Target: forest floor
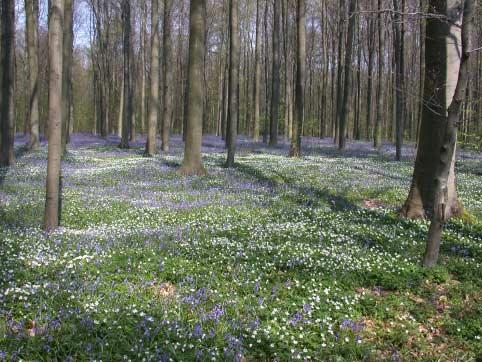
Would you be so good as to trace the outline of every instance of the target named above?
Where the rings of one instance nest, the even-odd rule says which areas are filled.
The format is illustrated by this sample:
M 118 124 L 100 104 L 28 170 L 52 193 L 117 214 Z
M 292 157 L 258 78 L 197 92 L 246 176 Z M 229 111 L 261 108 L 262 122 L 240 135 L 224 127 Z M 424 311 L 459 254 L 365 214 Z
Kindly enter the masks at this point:
M 405 147 L 406 160 L 393 162 L 393 147 L 387 146 L 378 154 L 366 142 L 350 143 L 348 150 L 340 154 L 329 140 L 304 139 L 304 158 L 287 159 L 288 144 L 271 149 L 241 139 L 236 170 L 222 168 L 225 157 L 221 140 L 211 136 L 204 138 L 204 161 L 210 175 L 202 178 L 180 178 L 175 172 L 182 158 L 182 142 L 174 136 L 171 153 L 145 159 L 141 141 L 128 150 L 117 150 L 118 138 L 103 139 L 77 134 L 63 163 L 62 228 L 49 236 L 41 231 L 45 193 L 46 147 L 37 152 L 20 154 L 16 166 L 0 172 L 0 360 L 234 360 L 243 361 L 266 360 L 429 360 L 464 361 L 480 359 L 482 348 L 482 154 L 461 151 L 457 167 L 459 195 L 470 215 L 450 223 L 444 234 L 440 266 L 428 271 L 419 266 L 428 226 L 428 222 L 401 220 L 395 214 L 408 192 L 413 164 L 413 147 Z M 16 144 L 20 153 L 23 139 Z

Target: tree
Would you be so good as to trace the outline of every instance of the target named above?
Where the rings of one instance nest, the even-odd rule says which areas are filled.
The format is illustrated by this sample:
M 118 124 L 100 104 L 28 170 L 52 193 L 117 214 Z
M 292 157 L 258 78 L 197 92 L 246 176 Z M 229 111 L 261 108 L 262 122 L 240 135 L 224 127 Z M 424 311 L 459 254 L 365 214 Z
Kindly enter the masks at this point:
M 304 117 L 304 98 L 305 86 L 306 50 L 306 31 L 305 27 L 306 17 L 306 7 L 305 0 L 297 0 L 296 23 L 297 21 L 297 41 L 296 52 L 297 56 L 296 61 L 296 77 L 295 100 L 295 124 L 293 125 L 291 145 L 289 155 L 292 157 L 301 157 L 301 140 Z
M 238 97 L 239 77 L 239 43 L 238 20 L 238 7 L 237 0 L 229 0 L 229 31 L 230 37 L 229 60 L 229 78 L 228 113 L 228 121 L 229 119 L 227 138 L 228 154 L 226 164 L 226 168 L 234 167 L 234 159 L 236 147 L 236 143 L 238 119 L 238 113 L 239 101 Z
M 455 156 L 455 152 L 457 136 L 457 127 L 460 121 L 460 116 L 467 86 L 469 73 L 469 65 L 471 50 L 470 43 L 470 38 L 472 35 L 472 24 L 475 18 L 475 10 L 476 4 L 475 0 L 464 0 L 463 22 L 462 27 L 461 41 L 462 45 L 460 69 L 458 73 L 458 78 L 453 98 L 444 121 L 443 128 L 441 134 L 442 138 L 437 151 L 437 161 L 435 167 L 433 182 L 435 187 L 434 207 L 432 211 L 432 219 L 429 231 L 426 249 L 423 260 L 423 265 L 427 267 L 431 267 L 435 265 L 438 259 L 442 232 L 444 224 L 450 217 L 451 210 L 450 179 L 450 173 L 453 172 L 453 161 Z M 443 27 L 443 23 L 439 22 L 432 25 Z M 427 51 L 431 50 L 427 43 Z M 450 5 L 454 4 L 449 2 Z
M 28 112 L 29 116 L 29 127 L 30 131 L 29 136 L 29 149 L 36 150 L 40 146 L 39 138 L 39 69 L 38 54 L 39 50 L 38 29 L 38 21 L 39 7 L 38 0 L 25 0 L 26 24 L 26 38 L 29 67 L 29 71 L 28 75 L 29 79 L 29 108 Z
M 62 148 L 62 154 L 64 154 L 66 150 L 67 144 L 69 141 L 69 125 L 71 113 L 72 93 L 72 69 L 73 43 L 73 0 L 64 0 L 64 22 L 63 27 L 64 31 L 63 42 L 63 59 L 62 64 L 63 68 L 62 73 Z
M 260 60 L 261 42 L 261 19 L 260 15 L 261 9 L 260 4 L 260 0 L 256 0 L 256 29 L 255 52 L 255 66 L 254 89 L 254 98 L 253 102 L 254 106 L 254 115 L 253 138 L 255 142 L 259 142 L 260 132 L 260 109 L 261 81 L 261 64 Z
M 188 87 L 187 98 L 188 96 L 186 138 L 183 162 L 181 168 L 177 171 L 181 175 L 206 175 L 207 173 L 202 163 L 201 155 L 202 137 L 203 103 L 204 96 L 203 79 L 203 74 L 204 54 L 205 50 L 204 41 L 205 19 L 203 10 L 206 5 L 206 0 L 191 0 L 190 5 L 189 46 Z
M 349 7 L 349 13 L 348 18 L 349 18 L 347 38 L 345 55 L 344 74 L 343 99 L 341 105 L 339 123 L 340 127 L 339 130 L 339 137 L 338 148 L 341 150 L 346 147 L 346 139 L 347 127 L 348 111 L 349 95 L 351 90 L 352 80 L 352 56 L 353 44 L 355 21 L 355 13 L 357 5 L 357 0 L 350 0 Z
M 63 53 L 62 48 L 63 46 L 64 0 L 50 0 L 49 17 L 48 43 L 49 51 L 49 99 L 48 122 L 48 155 L 47 172 L 46 199 L 44 223 L 44 230 L 50 231 L 58 227 L 60 220 L 60 184 L 61 162 L 62 103 L 62 85 Z
M 133 101 L 131 65 L 132 65 L 131 34 L 131 6 L 129 0 L 123 0 L 122 3 L 123 31 L 123 87 L 124 96 L 123 106 L 122 133 L 121 142 L 119 146 L 121 148 L 129 148 L 129 141 L 133 110 Z
M 272 36 L 273 42 L 272 47 L 273 51 L 272 58 L 272 84 L 271 107 L 270 132 L 269 145 L 273 146 L 277 145 L 278 139 L 279 108 L 280 104 L 280 34 L 280 13 L 279 8 L 282 2 L 278 1 L 274 1 L 273 12 L 273 32 Z
M 158 0 L 152 0 L 151 7 L 151 54 L 150 58 L 151 64 L 150 87 L 149 113 L 148 116 L 148 132 L 145 153 L 148 156 L 152 156 L 157 153 L 157 143 L 156 139 L 157 131 L 157 125 L 159 101 L 159 22 L 157 21 L 159 16 Z
M 377 19 L 378 25 L 378 71 L 377 94 L 376 115 L 375 125 L 373 135 L 373 145 L 376 150 L 381 146 L 382 138 L 381 140 L 382 130 L 383 104 L 383 87 L 384 65 L 383 40 L 383 34 L 382 29 L 383 25 L 382 20 L 382 0 L 378 0 L 377 8 L 378 12 L 378 17 Z
M 401 215 L 410 218 L 421 218 L 431 214 L 434 208 L 436 192 L 434 181 L 439 160 L 439 151 L 443 143 L 444 132 L 447 120 L 447 107 L 454 94 L 456 79 L 460 63 L 459 55 L 461 51 L 460 46 L 460 29 L 461 13 L 453 10 L 460 4 L 458 0 L 430 0 L 428 12 L 448 17 L 451 25 L 440 16 L 431 17 L 427 18 L 426 33 L 426 40 L 425 77 L 425 89 L 424 94 L 430 95 L 430 100 L 424 100 L 423 112 L 414 171 L 410 191 L 407 199 L 400 212 Z M 447 185 L 447 198 L 445 205 L 448 215 L 461 215 L 462 208 L 458 201 L 455 185 L 455 155 L 452 162 Z
M 170 70 L 172 48 L 171 43 L 171 24 L 172 0 L 164 0 L 164 7 L 163 30 L 163 102 L 162 102 L 164 110 L 162 114 L 162 151 L 167 152 L 169 149 L 169 142 L 170 128 L 172 120 L 172 96 L 171 91 L 173 88 L 173 71 Z
M 1 133 L 0 166 L 9 166 L 13 164 L 15 159 L 14 150 L 14 130 L 15 126 L 14 98 L 14 84 L 15 80 L 14 76 L 15 60 L 15 4 L 14 0 L 2 0 L 1 7 L 2 14 L 1 31 L 1 88 L 0 111 Z
M 393 0 L 394 12 L 395 12 L 394 21 L 394 44 L 396 81 L 395 79 L 396 109 L 396 116 L 395 114 L 396 124 L 395 136 L 396 142 L 396 160 L 399 161 L 401 160 L 405 114 L 404 75 L 404 40 L 404 20 L 402 14 L 405 10 L 405 0 L 400 1 L 398 0 Z

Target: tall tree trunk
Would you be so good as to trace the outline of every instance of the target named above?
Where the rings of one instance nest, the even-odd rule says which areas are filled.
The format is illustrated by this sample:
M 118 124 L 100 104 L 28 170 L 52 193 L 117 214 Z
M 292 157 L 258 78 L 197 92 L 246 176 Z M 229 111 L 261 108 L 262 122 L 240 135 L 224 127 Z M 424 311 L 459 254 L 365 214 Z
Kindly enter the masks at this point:
M 296 13 L 297 29 L 297 44 L 296 51 L 297 57 L 295 99 L 295 119 L 289 155 L 292 157 L 301 157 L 301 140 L 304 117 L 304 105 L 305 101 L 304 97 L 305 93 L 306 59 L 306 31 L 305 27 L 306 21 L 306 7 L 305 0 L 297 0 L 297 9 Z
M 453 97 L 459 69 L 461 49 L 460 32 L 461 13 L 453 10 L 460 6 L 459 0 L 429 0 L 429 13 L 441 14 L 449 17 L 453 25 L 448 26 L 446 21 L 438 17 L 428 17 L 426 28 L 426 40 L 425 77 L 425 94 L 431 94 L 430 103 L 425 100 L 417 154 L 410 192 L 406 201 L 400 212 L 401 215 L 410 218 L 421 218 L 433 211 L 436 197 L 436 188 L 434 182 L 440 160 L 439 151 L 443 144 L 447 118 L 447 106 Z M 447 184 L 447 196 L 445 202 L 446 211 L 448 216 L 461 215 L 462 208 L 457 199 L 455 183 L 455 155 L 454 153 Z
M 269 145 L 273 146 L 277 145 L 278 139 L 279 108 L 280 104 L 280 34 L 280 13 L 279 9 L 280 5 L 280 1 L 274 1 L 273 14 L 273 48 L 272 71 L 272 89 L 271 108 L 270 131 Z
M 0 166 L 9 166 L 13 164 L 15 160 L 14 149 L 15 118 L 14 103 L 15 63 L 15 4 L 14 0 L 2 0 L 1 5 L 2 14 L 1 29 L 1 46 L 0 50 L 1 62 L 1 88 L 0 111 L 1 133 Z
M 229 0 L 229 32 L 230 36 L 229 59 L 229 97 L 228 114 L 229 124 L 227 137 L 228 155 L 227 154 L 226 168 L 234 167 L 234 160 L 236 148 L 237 127 L 238 121 L 238 112 L 239 100 L 238 96 L 239 78 L 239 44 L 238 21 L 238 7 L 237 0 Z
M 73 0 L 64 0 L 64 22 L 63 26 L 64 32 L 63 40 L 62 83 L 62 154 L 65 154 L 69 137 L 69 127 L 70 113 L 72 98 L 71 90 L 72 74 L 73 42 Z
M 398 0 L 393 0 L 393 4 L 395 13 L 394 30 L 394 44 L 395 78 L 395 118 L 396 128 L 395 132 L 396 154 L 396 160 L 400 162 L 402 155 L 402 149 L 404 129 L 405 110 L 404 75 L 404 32 L 403 16 L 401 15 L 405 10 L 405 0 L 402 0 L 400 4 Z
M 148 18 L 147 9 L 147 0 L 142 0 L 142 14 L 143 14 L 141 22 L 141 50 L 140 48 L 141 56 L 140 62 L 141 78 L 141 110 L 140 108 L 141 118 L 140 122 L 141 124 L 141 133 L 144 134 L 145 133 L 146 119 L 146 85 L 147 81 L 146 70 L 146 57 L 147 41 L 146 26 L 147 16 Z
M 48 139 L 48 157 L 47 170 L 46 199 L 44 221 L 44 230 L 50 231 L 58 227 L 60 222 L 60 202 L 61 152 L 62 114 L 62 84 L 63 54 L 62 50 L 63 46 L 64 0 L 50 0 L 49 17 L 48 45 L 49 49 L 49 93 L 48 130 L 49 134 Z
M 204 52 L 205 52 L 204 39 L 205 24 L 204 9 L 206 0 L 191 0 L 190 5 L 189 48 L 188 90 L 187 124 L 184 157 L 183 163 L 178 173 L 182 175 L 203 175 L 207 174 L 202 163 L 201 153 L 202 141 L 203 101 L 204 97 L 203 76 Z
M 172 0 L 165 0 L 164 3 L 163 30 L 163 106 L 164 110 L 162 113 L 162 151 L 166 152 L 169 151 L 169 143 L 170 131 L 172 120 L 172 100 L 173 78 L 173 73 L 171 69 L 171 55 L 172 51 L 171 30 L 171 22 Z
M 340 0 L 339 5 L 338 37 L 338 50 L 337 77 L 336 100 L 335 125 L 334 130 L 334 143 L 336 143 L 339 137 L 340 123 L 340 117 L 342 105 L 343 97 L 343 83 L 342 85 L 343 75 L 342 56 L 343 52 L 344 28 L 345 0 Z
M 158 0 L 152 0 L 151 5 L 151 57 L 150 93 L 148 121 L 148 131 L 145 155 L 152 156 L 157 153 L 157 144 L 156 140 L 159 99 L 159 25 L 158 16 L 159 18 Z
M 29 149 L 37 150 L 40 144 L 39 139 L 39 64 L 38 57 L 39 51 L 38 28 L 38 23 L 39 7 L 38 0 L 25 0 L 26 24 L 26 34 L 27 50 L 29 66 L 29 111 L 29 126 L 30 130 L 29 135 Z
M 475 0 L 464 0 L 464 7 L 461 40 L 462 45 L 461 62 L 453 98 L 443 125 L 442 136 L 442 141 L 437 149 L 438 159 L 435 172 L 432 180 L 435 186 L 435 201 L 434 208 L 432 212 L 432 220 L 429 230 L 427 244 L 423 260 L 423 265 L 427 267 L 432 267 L 437 263 L 439 254 L 442 233 L 444 225 L 451 216 L 450 175 L 453 171 L 453 161 L 455 154 L 457 135 L 457 126 L 460 120 L 460 115 L 468 81 L 469 72 L 471 47 L 472 24 L 474 21 L 476 4 Z M 440 22 L 439 26 L 443 26 Z
M 368 75 L 367 94 L 366 105 L 367 103 L 366 126 L 366 135 L 367 139 L 371 139 L 370 131 L 372 124 L 372 106 L 373 102 L 372 98 L 373 82 L 373 69 L 374 65 L 375 45 L 375 23 L 374 19 L 370 18 L 368 27 Z
M 349 97 L 349 93 L 351 89 L 352 79 L 352 57 L 355 17 L 355 13 L 357 4 L 357 0 L 350 0 L 349 7 L 349 21 L 348 25 L 346 49 L 345 55 L 344 74 L 343 99 L 340 111 L 340 123 L 338 148 L 341 150 L 346 147 L 346 137 L 348 113 Z
M 132 119 L 132 103 L 131 69 L 131 58 L 130 54 L 131 42 L 131 6 L 129 0 L 122 0 L 123 34 L 123 90 L 124 96 L 121 142 L 119 146 L 121 148 L 129 148 L 130 126 Z
M 381 146 L 382 140 L 382 128 L 383 106 L 384 105 L 383 98 L 383 93 L 384 63 L 383 34 L 382 30 L 383 26 L 382 19 L 382 0 L 378 0 L 377 7 L 378 13 L 377 17 L 378 33 L 378 77 L 377 92 L 376 117 L 374 130 L 373 135 L 373 145 L 376 150 Z
M 260 4 L 261 0 L 256 0 L 256 30 L 255 53 L 255 67 L 254 90 L 254 98 L 253 102 L 254 106 L 254 117 L 253 138 L 255 142 L 259 142 L 260 132 L 260 122 L 261 82 L 261 64 L 260 60 L 261 42 L 261 18 L 260 14 L 261 10 Z

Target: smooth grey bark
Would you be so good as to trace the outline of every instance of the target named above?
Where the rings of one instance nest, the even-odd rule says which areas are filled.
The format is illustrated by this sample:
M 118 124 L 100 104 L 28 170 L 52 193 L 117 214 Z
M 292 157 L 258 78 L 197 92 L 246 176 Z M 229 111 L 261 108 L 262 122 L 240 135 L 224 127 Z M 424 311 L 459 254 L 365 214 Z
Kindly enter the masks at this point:
M 14 0 L 2 0 L 1 7 L 2 14 L 1 29 L 1 47 L 0 51 L 1 61 L 1 88 L 0 111 L 1 133 L 0 163 L 0 167 L 12 165 L 15 161 L 14 148 L 15 110 L 14 112 L 15 54 L 15 5 Z
M 351 91 L 352 79 L 352 59 L 353 43 L 355 23 L 355 13 L 357 5 L 357 0 L 350 0 L 349 7 L 349 20 L 347 34 L 347 39 L 345 55 L 344 74 L 343 99 L 341 104 L 339 126 L 340 124 L 339 133 L 338 149 L 343 150 L 346 146 L 346 137 L 348 113 L 349 93 Z
M 28 112 L 29 116 L 29 149 L 34 150 L 40 146 L 39 136 L 40 138 L 39 129 L 39 63 L 38 58 L 39 50 L 38 27 L 38 21 L 39 7 L 38 0 L 25 0 L 26 24 L 26 37 L 28 61 L 29 96 L 29 108 Z
M 382 15 L 382 0 L 378 0 L 377 4 L 378 16 L 377 14 L 378 36 L 378 72 L 377 93 L 377 97 L 375 125 L 373 135 L 373 145 L 376 150 L 381 146 L 382 138 L 382 127 L 383 107 L 384 103 L 383 90 L 384 66 L 383 43 L 383 35 L 382 28 L 383 30 Z
M 239 56 L 240 50 L 239 46 L 240 40 L 238 29 L 238 5 L 237 0 L 229 0 L 229 31 L 230 37 L 229 60 L 229 78 L 228 113 L 228 120 L 229 124 L 227 136 L 227 141 L 228 151 L 226 163 L 226 167 L 230 168 L 234 166 L 234 160 L 236 148 L 237 128 L 238 122 L 239 92 L 238 94 L 239 80 Z
M 162 130 L 162 143 L 161 147 L 164 152 L 169 151 L 169 145 L 170 131 L 172 120 L 172 94 L 174 74 L 171 69 L 172 55 L 171 24 L 172 0 L 164 0 L 163 27 L 163 95 Z
M 460 65 L 461 43 L 460 25 L 462 13 L 456 9 L 462 9 L 460 0 L 429 0 L 429 13 L 435 13 L 449 16 L 452 25 L 440 17 L 428 17 L 426 28 L 426 40 L 425 63 L 425 95 L 431 95 L 429 100 L 425 99 L 424 103 L 417 154 L 410 191 L 406 201 L 399 214 L 408 218 L 422 218 L 432 213 L 435 204 L 436 192 L 434 181 L 439 161 L 439 151 L 442 145 L 447 121 L 447 105 L 452 101 Z M 461 215 L 463 209 L 457 198 L 455 183 L 455 157 L 454 155 L 448 181 L 448 197 L 445 203 L 447 213 L 453 216 Z
M 296 65 L 295 106 L 295 116 L 292 134 L 291 146 L 288 154 L 292 157 L 301 157 L 301 139 L 304 119 L 305 91 L 306 63 L 306 31 L 305 27 L 306 21 L 306 7 L 305 0 L 297 0 L 297 7 L 296 16 L 297 28 Z
M 261 64 L 260 60 L 261 44 L 261 19 L 260 15 L 261 9 L 260 4 L 261 0 L 256 0 L 256 30 L 255 53 L 255 66 L 254 89 L 254 98 L 253 102 L 254 106 L 254 116 L 253 135 L 253 139 L 255 142 L 259 142 L 260 132 L 260 118 L 261 86 Z
M 64 22 L 63 26 L 64 34 L 63 38 L 62 85 L 62 154 L 65 154 L 70 135 L 69 134 L 70 116 L 72 97 L 72 70 L 73 48 L 73 0 L 64 0 Z
M 279 9 L 280 5 L 280 0 L 275 0 L 273 7 L 273 32 L 272 36 L 273 42 L 272 47 L 273 51 L 272 58 L 272 86 L 271 107 L 270 130 L 269 146 L 273 146 L 277 145 L 278 141 L 279 108 L 280 108 L 280 51 L 280 13 Z
M 60 222 L 60 189 L 61 167 L 61 155 L 62 147 L 61 143 L 62 123 L 62 90 L 63 48 L 63 36 L 64 0 L 50 0 L 49 17 L 48 45 L 49 51 L 49 99 L 48 122 L 48 153 L 47 172 L 46 195 L 44 222 L 44 230 L 51 231 L 58 227 Z
M 439 255 L 442 232 L 444 225 L 451 216 L 451 210 L 450 181 L 457 138 L 457 128 L 460 121 L 460 116 L 467 86 L 469 74 L 469 64 L 471 52 L 470 39 L 472 35 L 472 25 L 474 21 L 476 4 L 475 0 L 464 0 L 464 7 L 461 39 L 462 47 L 460 69 L 458 73 L 458 78 L 452 102 L 449 107 L 447 116 L 443 126 L 442 141 L 437 151 L 438 162 L 437 162 L 433 180 L 435 187 L 435 200 L 431 223 L 429 230 L 426 248 L 422 263 L 426 267 L 431 267 L 437 264 Z
M 124 96 L 121 143 L 120 143 L 119 147 L 124 149 L 129 148 L 130 127 L 132 120 L 132 108 L 133 104 L 132 95 L 132 86 L 131 63 L 131 6 L 129 0 L 122 0 L 123 36 L 123 90 Z
M 157 143 L 156 139 L 159 101 L 159 23 L 158 19 L 159 15 L 158 0 L 152 0 L 151 5 L 151 52 L 150 56 L 151 68 L 149 97 L 148 124 L 148 130 L 145 155 L 152 156 L 157 153 Z
M 205 27 L 204 7 L 206 6 L 206 0 L 191 0 L 190 5 L 189 46 L 188 86 L 187 103 L 187 117 L 186 138 L 183 162 L 181 168 L 177 171 L 181 175 L 197 175 L 202 176 L 208 174 L 202 163 L 201 151 L 202 141 L 203 103 L 205 91 L 203 87 L 203 72 L 205 45 L 204 41 Z

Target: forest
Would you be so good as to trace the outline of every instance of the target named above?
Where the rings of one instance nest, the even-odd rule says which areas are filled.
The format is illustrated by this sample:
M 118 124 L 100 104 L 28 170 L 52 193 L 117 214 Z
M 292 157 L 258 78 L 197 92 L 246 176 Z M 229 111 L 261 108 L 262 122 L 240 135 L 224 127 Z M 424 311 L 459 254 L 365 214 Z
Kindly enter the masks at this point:
M 0 361 L 480 361 L 482 355 L 482 0 L 0 0 Z

